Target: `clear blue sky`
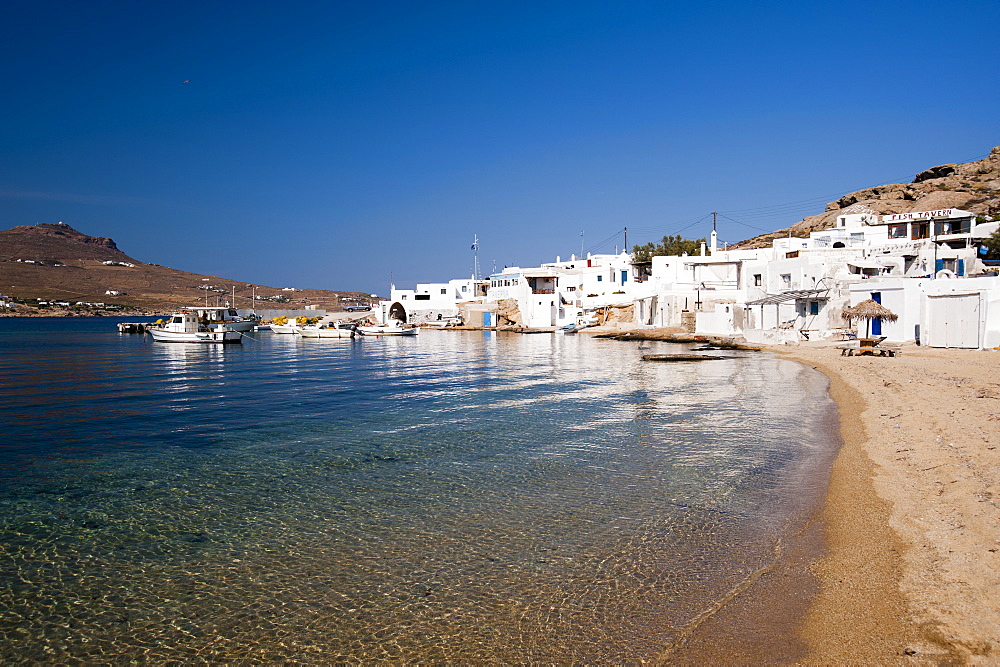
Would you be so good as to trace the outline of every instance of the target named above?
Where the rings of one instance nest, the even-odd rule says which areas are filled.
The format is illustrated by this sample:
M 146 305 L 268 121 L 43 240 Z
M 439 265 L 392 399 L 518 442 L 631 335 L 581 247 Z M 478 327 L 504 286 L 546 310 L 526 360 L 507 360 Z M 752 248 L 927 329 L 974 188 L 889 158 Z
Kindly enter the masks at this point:
M 4 6 L 0 59 L 4 89 L 0 117 L 0 227 L 62 220 L 87 234 L 112 237 L 129 254 L 143 261 L 268 285 L 387 292 L 390 273 L 398 286 L 469 276 L 473 267 L 472 238 L 478 233 L 483 273 L 508 265 L 530 266 L 581 251 L 614 252 L 627 225 L 629 246 L 676 233 L 695 239 L 711 232 L 710 211 L 720 211 L 720 238 L 730 243 L 794 223 L 843 193 L 879 183 L 906 181 L 928 166 L 979 158 L 1000 142 L 1000 88 L 997 84 L 1000 7 L 994 2 L 652 2 L 648 1 L 498 2 L 329 1 L 265 2 L 59 2 L 8 0 Z

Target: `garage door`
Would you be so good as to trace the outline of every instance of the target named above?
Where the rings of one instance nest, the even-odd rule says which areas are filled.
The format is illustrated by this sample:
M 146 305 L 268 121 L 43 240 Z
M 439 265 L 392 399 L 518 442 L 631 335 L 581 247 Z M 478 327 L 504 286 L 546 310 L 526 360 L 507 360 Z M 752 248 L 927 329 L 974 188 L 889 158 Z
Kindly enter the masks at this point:
M 961 295 L 928 296 L 927 338 L 926 344 L 932 347 L 980 348 L 979 334 L 980 328 L 980 294 L 963 294 Z

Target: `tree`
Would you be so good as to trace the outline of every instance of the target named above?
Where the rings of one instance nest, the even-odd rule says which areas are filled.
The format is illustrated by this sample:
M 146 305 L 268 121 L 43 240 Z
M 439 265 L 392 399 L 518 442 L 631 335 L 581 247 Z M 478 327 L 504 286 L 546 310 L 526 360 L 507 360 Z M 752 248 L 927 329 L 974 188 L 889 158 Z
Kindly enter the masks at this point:
M 989 237 L 982 242 L 987 247 L 987 259 L 1000 259 L 1000 228 Z
M 679 235 L 671 236 L 666 234 L 660 243 L 649 243 L 633 246 L 633 263 L 645 263 L 650 262 L 653 256 L 672 256 L 686 254 L 693 255 L 699 252 L 702 244 L 707 242 L 705 238 L 693 240 L 685 239 Z

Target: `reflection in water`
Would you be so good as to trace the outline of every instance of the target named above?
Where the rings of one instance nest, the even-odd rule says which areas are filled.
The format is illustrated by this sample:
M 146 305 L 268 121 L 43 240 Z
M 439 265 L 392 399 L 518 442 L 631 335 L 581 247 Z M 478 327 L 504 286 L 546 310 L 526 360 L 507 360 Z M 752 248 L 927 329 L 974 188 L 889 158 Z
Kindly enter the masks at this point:
M 318 343 L 274 334 L 240 346 L 155 345 L 95 329 L 78 348 L 36 346 L 23 336 L 23 355 L 0 359 L 0 395 L 12 404 L 13 434 L 0 449 L 0 532 L 0 656 L 34 661 L 305 660 L 633 662 L 658 656 L 685 625 L 771 558 L 774 541 L 799 520 L 818 490 L 831 448 L 826 429 L 831 413 L 822 377 L 795 364 L 753 355 L 700 364 L 644 364 L 632 344 L 565 336 L 424 332 L 419 337 Z

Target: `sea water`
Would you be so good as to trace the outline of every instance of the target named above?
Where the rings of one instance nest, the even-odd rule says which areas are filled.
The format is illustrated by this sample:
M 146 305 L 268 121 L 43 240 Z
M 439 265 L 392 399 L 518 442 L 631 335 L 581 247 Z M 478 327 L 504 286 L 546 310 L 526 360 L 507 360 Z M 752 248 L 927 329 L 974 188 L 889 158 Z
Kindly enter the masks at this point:
M 699 618 L 775 558 L 776 545 L 807 518 L 823 489 L 835 442 L 825 378 L 809 368 L 757 352 L 724 351 L 722 360 L 680 363 L 643 362 L 641 354 L 685 351 L 679 344 L 605 341 L 582 335 L 425 331 L 415 338 L 316 339 L 261 333 L 239 345 L 155 343 L 148 336 L 119 334 L 112 319 L 0 319 L 0 656 L 6 661 L 377 661 L 636 662 L 661 656 Z

